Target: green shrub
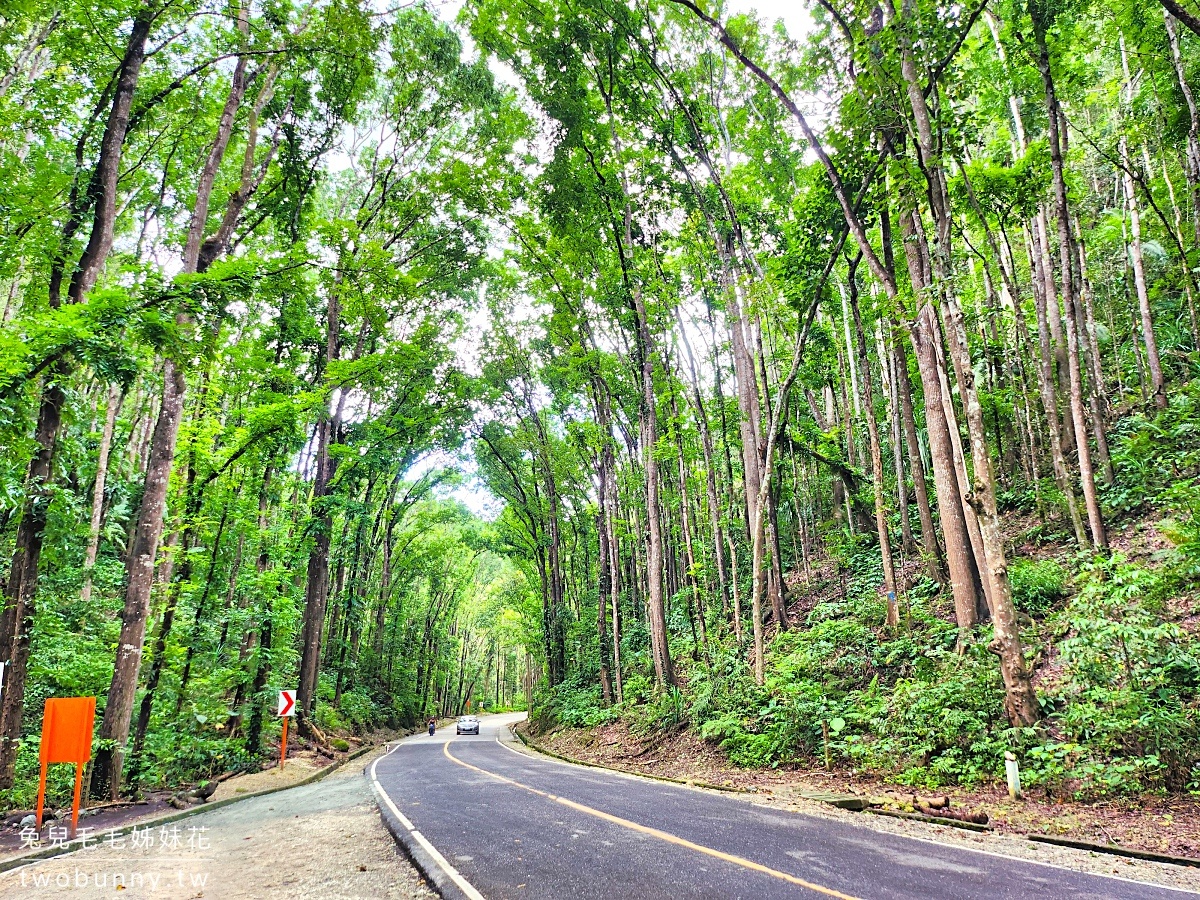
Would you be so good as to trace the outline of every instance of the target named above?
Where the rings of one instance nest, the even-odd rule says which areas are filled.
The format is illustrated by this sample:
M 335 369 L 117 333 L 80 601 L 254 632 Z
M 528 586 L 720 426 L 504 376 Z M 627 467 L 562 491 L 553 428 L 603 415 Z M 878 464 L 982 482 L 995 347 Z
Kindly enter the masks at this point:
M 1162 503 L 1171 516 L 1158 523 L 1158 530 L 1174 545 L 1169 564 L 1169 571 L 1179 582 L 1190 586 L 1200 579 L 1200 483 L 1195 479 L 1186 479 L 1175 484 L 1162 493 Z
M 644 732 L 681 727 L 689 722 L 687 707 L 683 695 L 677 687 L 672 686 L 659 692 L 647 703 L 642 706 L 635 727 Z
M 314 713 L 314 720 L 323 731 L 348 731 L 349 725 L 334 706 L 318 698 Z
M 1027 786 L 1087 799 L 1170 791 L 1200 791 L 1200 639 L 1170 619 L 1186 562 L 1174 555 L 1157 571 L 1134 565 L 1117 555 L 1087 562 L 1073 586 L 1063 566 L 1051 560 L 1015 562 L 1011 570 L 1016 603 L 1022 611 L 1048 620 L 1041 633 L 1057 635 L 1055 645 L 1043 649 L 1032 632 L 1026 649 L 1054 662 L 1038 688 L 1043 720 L 1035 727 L 1012 728 L 1005 713 L 1005 692 L 986 626 L 977 630 L 960 654 L 956 628 L 936 615 L 931 582 L 910 590 L 911 630 L 884 629 L 877 549 L 846 540 L 840 546 L 846 589 L 813 608 L 805 625 L 776 636 L 767 648 L 765 685 L 755 684 L 744 654 L 732 642 L 715 640 L 705 661 L 677 657 L 683 690 L 655 690 L 647 659 L 630 663 L 621 707 L 604 708 L 595 684 L 568 683 L 539 699 L 538 708 L 564 724 L 587 727 L 621 716 L 641 734 L 692 725 L 704 740 L 719 746 L 733 764 L 746 767 L 822 766 L 826 760 L 881 774 L 916 787 L 971 786 L 1003 778 L 1005 750 L 1018 752 Z
M 1056 561 L 1050 559 L 1042 560 L 1017 559 L 1009 568 L 1014 603 L 1019 610 L 1035 617 L 1043 617 L 1067 596 L 1068 574 Z
M 147 767 L 143 769 L 142 782 L 147 785 L 159 784 L 165 786 L 205 780 L 228 771 L 240 771 L 250 768 L 252 761 L 241 743 L 218 737 L 168 729 L 162 729 L 148 733 L 146 744 Z
M 339 706 L 339 712 L 342 719 L 347 722 L 356 733 L 368 731 L 378 726 L 385 718 L 384 710 L 361 688 L 357 688 L 343 693 Z
M 573 679 L 560 685 L 547 695 L 538 706 L 539 727 L 555 723 L 575 728 L 592 727 L 614 720 L 617 716 L 615 708 L 603 706 L 600 688 L 593 684 L 583 684 L 577 680 Z
M 1030 752 L 1034 764 L 1027 780 L 1057 794 L 1069 791 L 1082 798 L 1195 789 L 1200 761 L 1200 640 L 1163 616 L 1163 595 L 1171 574 L 1148 570 L 1117 555 L 1087 565 L 1080 580 L 1081 592 L 1063 612 L 1071 631 L 1058 647 L 1063 674 L 1047 693 L 1055 705 L 1051 720 L 1062 739 L 1044 743 Z
M 933 787 L 954 782 L 970 786 L 997 776 L 1003 769 L 1003 751 L 1008 748 L 1004 733 L 1008 726 L 1003 707 L 1004 690 L 993 655 L 986 652 L 986 646 L 977 642 L 964 657 L 947 651 L 934 679 L 907 679 L 897 684 L 888 701 L 885 716 L 875 725 L 879 743 L 871 750 L 878 766 L 890 764 L 903 769 L 902 782 Z
M 653 683 L 646 675 L 638 673 L 626 677 L 623 684 L 623 699 L 626 704 L 635 704 L 643 702 L 653 694 Z
M 1200 415 L 1200 384 L 1189 382 L 1172 391 L 1167 408 L 1149 419 L 1140 414 L 1127 416 L 1117 421 L 1109 436 L 1111 457 L 1116 473 L 1114 482 L 1102 490 L 1102 500 L 1107 507 L 1123 511 L 1133 510 L 1158 500 L 1164 491 L 1200 473 L 1200 431 L 1195 424 Z

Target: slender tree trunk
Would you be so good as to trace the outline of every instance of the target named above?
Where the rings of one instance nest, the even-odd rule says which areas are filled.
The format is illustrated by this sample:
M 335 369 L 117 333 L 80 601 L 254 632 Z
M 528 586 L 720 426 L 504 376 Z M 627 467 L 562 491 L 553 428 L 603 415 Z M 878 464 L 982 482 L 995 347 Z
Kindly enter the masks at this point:
M 1137 300 L 1146 364 L 1149 373 L 1151 400 L 1157 408 L 1165 408 L 1167 402 L 1164 376 L 1158 350 L 1145 270 L 1140 212 L 1133 177 L 1126 170 L 1123 175 L 1126 202 L 1129 216 L 1130 232 L 1129 252 Z M 1134 164 L 1129 154 L 1127 138 L 1123 134 L 1118 141 L 1123 164 L 1127 169 Z
M 242 706 L 246 699 L 246 691 L 253 678 L 247 670 L 247 662 L 257 643 L 261 640 L 264 625 L 260 624 L 257 628 L 251 627 L 244 633 L 239 650 L 238 663 L 239 676 L 231 705 L 231 713 L 227 721 L 227 733 L 233 736 L 237 734 L 244 714 Z M 270 549 L 268 541 L 270 499 L 270 486 L 274 467 L 269 464 L 264 469 L 259 495 L 257 526 L 258 552 L 255 563 L 256 580 L 254 593 L 263 594 L 263 577 L 270 565 Z M 260 603 L 264 608 L 262 619 L 263 624 L 270 618 L 268 601 L 264 599 Z M 256 658 L 255 671 L 256 676 L 258 667 Z
M 699 390 L 698 381 L 693 353 L 678 308 L 675 312 L 679 335 L 684 347 L 688 363 L 690 395 L 693 411 L 700 433 L 702 450 L 705 462 L 707 502 L 714 549 L 714 555 L 721 594 L 723 615 L 727 618 L 729 614 L 729 588 L 725 555 L 725 546 L 716 478 L 716 466 L 712 437 L 707 416 Z
M 109 385 L 106 407 L 105 421 L 98 450 L 96 475 L 93 490 L 92 509 L 89 530 L 88 544 L 85 552 L 84 565 L 84 581 L 81 593 L 81 602 L 85 605 L 90 602 L 93 584 L 93 568 L 97 557 L 100 540 L 102 517 L 105 506 L 105 489 L 111 445 L 116 419 L 123 395 L 120 386 L 114 383 Z
M 1172 60 L 1178 83 L 1188 111 L 1188 136 L 1187 140 L 1185 174 L 1191 199 L 1193 225 L 1195 236 L 1195 251 L 1200 254 L 1200 110 L 1186 75 L 1186 70 L 1174 17 L 1164 10 L 1165 23 L 1172 54 Z
M 1049 235 L 1048 215 L 1043 205 L 1039 210 L 1034 222 L 1037 249 L 1050 339 L 1050 348 L 1054 361 L 1053 370 L 1058 392 L 1065 395 L 1069 392 L 1069 364 L 1062 317 L 1054 277 L 1054 267 Z M 1068 453 L 1074 450 L 1073 430 L 1069 424 L 1068 418 L 1070 414 L 1068 409 L 1062 413 L 1063 423 L 1060 433 L 1063 437 L 1064 447 Z
M 211 587 L 215 574 L 220 546 L 228 516 L 228 503 L 224 510 L 215 535 L 208 568 L 201 593 L 196 603 L 192 625 L 188 638 L 184 664 L 180 677 L 180 683 L 176 698 L 175 716 L 179 716 L 186 697 L 196 651 L 200 643 L 200 629 L 205 617 L 208 599 L 211 593 Z
M 329 555 L 333 522 L 328 497 L 336 465 L 330 454 L 331 446 L 337 438 L 335 432 L 338 422 L 336 411 L 331 413 L 326 405 L 317 423 L 315 439 L 317 446 L 311 506 L 312 514 L 313 545 L 308 558 L 301 642 L 301 658 L 296 702 L 298 725 L 302 734 L 310 730 L 308 724 L 314 712 L 320 664 L 321 636 L 324 625 L 329 591 Z M 340 304 L 336 284 L 329 297 L 327 313 L 326 370 L 338 359 L 340 346 Z
M 1090 549 L 1090 542 L 1079 512 L 1075 491 L 1065 459 L 1050 348 L 1051 344 L 1048 322 L 1046 288 L 1039 290 L 1035 286 L 1035 297 L 1040 354 L 1037 372 L 1040 392 L 1047 425 L 1052 466 L 1056 482 L 1063 497 L 1077 542 L 1082 549 Z M 1054 298 L 1055 287 L 1052 278 L 1048 283 L 1050 295 L 1049 302 L 1057 302 Z
M 1092 543 L 1098 548 L 1107 548 L 1107 540 L 1100 510 L 1091 460 L 1086 421 L 1082 401 L 1082 377 L 1079 364 L 1079 351 L 1075 325 L 1075 294 L 1072 276 L 1072 248 L 1070 216 L 1059 127 L 1060 111 L 1054 84 L 1045 32 L 1040 20 L 1035 18 L 1034 29 L 1038 47 L 1038 67 L 1042 77 L 1049 122 L 1048 129 L 1056 216 L 1058 223 L 1061 291 L 1066 312 L 1065 316 L 1068 345 L 1068 364 L 1070 383 L 1070 401 L 1076 439 L 1081 485 L 1087 510 Z
M 726 536 L 729 543 L 729 556 L 731 567 L 731 581 L 733 596 L 732 618 L 736 644 L 740 650 L 745 645 L 743 631 L 741 593 L 737 567 L 737 548 L 731 532 Z
M 685 576 L 690 585 L 696 613 L 699 623 L 700 638 L 706 657 L 708 652 L 708 644 L 704 598 L 699 581 L 697 561 L 693 545 L 689 494 L 687 486 L 687 479 L 684 449 L 681 437 L 677 428 L 675 433 L 679 454 L 679 462 L 677 470 L 680 494 L 681 528 L 686 556 L 687 568 Z M 676 422 L 680 419 L 677 407 L 674 411 Z M 674 393 L 671 402 L 675 403 Z
M 167 492 L 184 398 L 184 376 L 182 370 L 168 359 L 164 373 L 164 391 L 159 417 L 152 440 L 143 496 L 128 566 L 129 573 L 115 668 L 107 699 L 100 735 L 101 740 L 113 742 L 113 749 L 99 750 L 93 767 L 93 796 L 117 799 L 119 795 L 125 743 L 128 738 L 140 667 L 156 557 L 163 526 Z
M 747 323 L 739 302 L 735 280 L 728 260 L 731 255 L 730 239 L 726 238 L 726 244 L 720 249 L 725 262 L 723 270 L 725 296 L 731 348 L 734 364 L 739 410 L 739 431 L 743 469 L 743 482 L 747 523 L 751 528 L 757 513 L 755 505 L 759 496 L 763 472 L 759 451 L 759 439 L 758 428 L 760 415 L 757 381 L 754 365 L 745 338 Z M 763 637 L 762 608 L 752 608 L 756 653 L 760 656 Z
M 663 541 L 662 537 L 658 463 L 654 453 L 657 442 L 657 416 L 653 374 L 654 363 L 653 346 L 646 307 L 640 289 L 635 288 L 633 294 L 637 323 L 641 377 L 640 425 L 647 507 L 648 530 L 649 536 L 647 554 L 648 610 L 653 658 L 657 680 L 660 686 L 675 686 L 676 680 L 669 645 L 663 584 Z
M 976 603 L 976 622 L 986 621 L 990 614 L 991 599 L 993 587 L 986 570 L 984 541 L 976 509 L 968 500 L 972 489 L 967 467 L 966 460 L 944 353 L 944 342 L 940 337 L 933 347 L 938 363 L 938 377 L 942 392 L 943 407 L 946 411 L 956 477 L 963 504 L 963 513 L 972 552 L 972 562 L 977 580 Z M 964 375 L 960 358 L 952 355 L 951 362 L 957 384 L 961 385 Z M 944 292 L 940 304 L 944 317 L 947 303 Z
M 947 562 L 959 630 L 964 634 L 977 622 L 977 572 L 964 513 L 946 412 L 942 399 L 942 388 L 938 372 L 938 362 L 934 343 L 941 339 L 932 305 L 925 303 L 919 313 L 910 333 L 924 390 L 927 431 L 946 549 Z
M 151 444 L 150 455 L 136 530 L 116 663 L 103 718 L 100 737 L 113 745 L 98 753 L 93 769 L 93 794 L 107 792 L 115 799 L 119 792 L 125 743 L 129 734 L 148 613 L 154 563 L 162 531 L 167 492 L 186 391 L 186 376 L 184 367 L 169 357 L 165 363 L 163 397 Z M 247 57 L 239 56 L 232 76 L 229 92 L 200 176 L 183 255 L 182 273 L 187 274 L 205 270 L 216 256 L 201 261 L 202 245 L 214 183 L 233 131 L 236 116 L 247 87 Z M 176 322 L 185 329 L 191 325 L 190 315 L 181 311 Z M 239 28 L 246 33 L 248 9 L 241 10 Z M 230 233 L 236 220 L 221 224 Z
M 971 441 L 974 470 L 973 489 L 968 499 L 976 507 L 985 549 L 985 561 L 992 586 L 991 600 L 994 637 L 989 648 L 997 654 L 1006 691 L 1006 708 L 1010 722 L 1031 725 L 1038 720 L 1038 703 L 1025 660 L 1008 574 L 1003 535 L 1001 531 L 990 458 L 987 446 L 982 409 L 975 386 L 967 345 L 966 331 L 961 312 L 953 295 L 947 294 L 949 340 L 951 352 L 960 358 L 960 382 Z
M 606 706 L 612 703 L 612 690 L 609 661 L 610 652 L 607 633 L 607 609 L 612 590 L 612 562 L 610 558 L 611 544 L 608 532 L 609 513 L 608 509 L 609 491 L 608 481 L 612 476 L 607 442 L 611 439 L 610 431 L 602 428 L 602 439 L 606 442 L 600 453 L 598 498 L 600 502 L 596 522 L 599 545 L 598 562 L 597 619 L 597 640 L 602 698 Z
M 1096 444 L 1096 455 L 1105 485 L 1111 486 L 1116 480 L 1106 433 L 1106 424 L 1108 404 L 1104 385 L 1101 358 L 1096 332 L 1093 294 L 1091 282 L 1087 275 L 1087 260 L 1081 225 L 1076 218 L 1077 248 L 1081 277 L 1080 303 L 1077 307 L 1079 314 L 1077 321 L 1078 334 L 1086 349 L 1085 359 L 1088 367 L 1088 396 L 1093 434 Z
M 871 454 L 875 517 L 881 551 L 886 595 L 886 625 L 895 626 L 900 622 L 896 578 L 888 527 L 882 450 L 878 426 L 875 415 L 873 389 L 862 319 L 857 298 L 858 292 L 856 273 L 860 255 L 849 262 L 847 300 L 853 319 L 858 367 L 861 378 L 862 405 L 867 426 Z
M 0 623 L 0 657 L 7 661 L 0 713 L 0 787 L 7 789 L 13 785 L 23 712 L 25 687 L 33 625 L 37 572 L 50 500 L 49 487 L 52 476 L 57 434 L 66 394 L 58 384 L 52 383 L 43 389 L 35 440 L 38 449 L 31 463 L 26 483 L 26 501 L 18 527 L 12 565 L 4 596 L 5 606 Z
M 875 335 L 877 358 L 879 362 L 882 385 L 887 399 L 887 420 L 892 428 L 889 437 L 892 453 L 892 461 L 897 487 L 897 506 L 900 513 L 902 555 L 913 555 L 916 551 L 916 542 L 912 531 L 902 447 L 902 426 L 893 354 L 888 349 L 883 335 L 882 320 L 877 323 Z
M 923 555 L 927 576 L 936 583 L 942 583 L 944 560 L 933 521 L 926 480 L 926 475 L 916 428 L 907 358 L 902 341 L 898 339 L 893 325 L 892 347 L 895 361 L 896 379 L 900 402 L 901 420 L 921 526 Z
M 623 703 L 623 681 L 621 655 L 621 628 L 619 604 L 620 594 L 620 563 L 619 546 L 616 531 L 616 490 L 615 477 L 610 479 L 609 486 L 611 492 L 607 511 L 608 517 L 607 532 L 610 543 L 609 554 L 611 568 L 610 597 L 612 632 L 612 666 L 615 696 L 617 703 Z

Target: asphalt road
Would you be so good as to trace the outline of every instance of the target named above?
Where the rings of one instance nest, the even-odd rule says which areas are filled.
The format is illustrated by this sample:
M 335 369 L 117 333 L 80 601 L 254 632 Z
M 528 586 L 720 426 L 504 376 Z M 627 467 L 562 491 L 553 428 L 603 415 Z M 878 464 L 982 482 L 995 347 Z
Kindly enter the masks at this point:
M 1171 900 L 1198 895 L 903 837 L 822 818 L 767 809 L 736 798 L 534 757 L 509 747 L 507 726 L 520 716 L 483 717 L 482 735 L 455 737 L 454 726 L 406 740 L 368 772 L 387 797 L 380 804 L 421 847 L 416 852 L 444 869 L 447 894 L 491 900 L 528 900 L 686 898 L 923 898 L 1011 900 L 1089 898 Z

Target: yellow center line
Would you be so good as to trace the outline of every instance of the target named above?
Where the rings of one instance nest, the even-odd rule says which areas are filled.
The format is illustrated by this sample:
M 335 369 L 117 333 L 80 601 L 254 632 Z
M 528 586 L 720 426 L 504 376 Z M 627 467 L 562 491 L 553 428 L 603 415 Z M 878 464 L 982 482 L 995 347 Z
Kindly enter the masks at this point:
M 466 768 L 584 813 L 636 832 L 651 836 L 669 843 L 752 870 L 839 900 L 860 900 L 855 897 L 766 866 L 745 858 L 730 854 L 692 842 L 669 833 L 554 795 L 468 763 L 452 755 L 448 746 L 452 740 L 443 744 L 443 752 L 447 759 Z

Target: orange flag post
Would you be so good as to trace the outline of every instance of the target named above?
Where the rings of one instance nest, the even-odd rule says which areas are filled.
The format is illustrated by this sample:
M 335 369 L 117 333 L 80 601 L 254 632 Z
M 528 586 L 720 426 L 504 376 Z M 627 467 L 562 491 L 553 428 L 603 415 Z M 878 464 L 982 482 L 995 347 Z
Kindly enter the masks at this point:
M 42 826 L 48 764 L 55 763 L 75 763 L 76 771 L 70 837 L 74 838 L 76 832 L 80 805 L 83 768 L 90 759 L 96 703 L 96 697 L 77 697 L 73 698 L 50 698 L 45 701 L 43 727 L 39 754 L 40 774 L 36 821 L 39 832 Z
M 280 759 L 280 769 L 284 767 L 286 756 L 288 729 L 290 718 L 295 716 L 295 690 L 280 690 L 277 713 L 283 720 Z

